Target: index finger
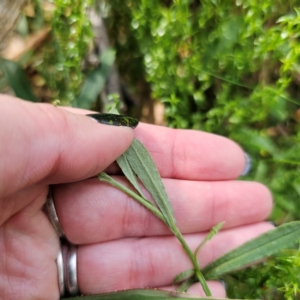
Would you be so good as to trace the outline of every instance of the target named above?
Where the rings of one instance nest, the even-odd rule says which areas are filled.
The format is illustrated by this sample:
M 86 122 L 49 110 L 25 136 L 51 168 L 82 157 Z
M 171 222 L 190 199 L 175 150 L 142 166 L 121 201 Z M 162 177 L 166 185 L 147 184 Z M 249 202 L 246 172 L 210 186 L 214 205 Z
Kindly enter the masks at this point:
M 200 131 L 175 129 L 140 123 L 140 124 L 135 130 L 135 137 L 139 140 L 146 146 L 159 170 L 162 177 L 167 178 L 171 178 L 193 180 L 227 180 L 236 178 L 241 175 L 245 167 L 246 163 L 245 153 L 238 144 L 227 138 L 217 135 Z

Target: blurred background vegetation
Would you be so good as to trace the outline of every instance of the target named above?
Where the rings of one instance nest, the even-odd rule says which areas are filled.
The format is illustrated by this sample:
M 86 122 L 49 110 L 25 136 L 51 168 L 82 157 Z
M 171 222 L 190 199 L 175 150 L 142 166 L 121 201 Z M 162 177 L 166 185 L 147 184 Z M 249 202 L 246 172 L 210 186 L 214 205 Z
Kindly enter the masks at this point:
M 234 1 L 206 0 L 72 0 L 32 0 L 22 10 L 14 36 L 2 52 L 0 86 L 0 92 L 14 93 L 23 98 L 34 101 L 52 102 L 58 99 L 65 105 L 103 110 L 118 96 L 121 100 L 123 112 L 138 117 L 143 121 L 161 124 L 177 128 L 189 128 L 211 132 L 228 137 L 239 143 L 252 159 L 252 170 L 245 180 L 256 180 L 268 186 L 273 193 L 275 206 L 270 219 L 279 224 L 300 219 L 300 38 L 300 6 L 297 0 L 238 0 Z M 300 257 L 297 251 L 291 251 L 269 259 L 263 264 L 226 276 L 229 297 L 275 299 L 299 299 L 300 281 Z M 111 80 L 112 72 L 116 75 L 113 88 L 107 85 L 107 80 Z M 25 79 L 29 78 L 30 84 L 24 86 Z

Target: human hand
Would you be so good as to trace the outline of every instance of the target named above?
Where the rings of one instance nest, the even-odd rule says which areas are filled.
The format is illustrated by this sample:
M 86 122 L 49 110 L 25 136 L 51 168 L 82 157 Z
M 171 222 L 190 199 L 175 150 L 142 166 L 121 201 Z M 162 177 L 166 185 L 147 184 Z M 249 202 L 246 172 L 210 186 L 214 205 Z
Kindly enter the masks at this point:
M 52 192 L 58 217 L 67 239 L 78 246 L 78 281 L 80 291 L 85 294 L 98 293 L 131 288 L 154 287 L 170 289 L 174 276 L 192 266 L 177 240 L 171 236 L 164 224 L 143 207 L 119 191 L 93 177 L 105 169 L 126 185 L 126 181 L 111 163 L 127 149 L 135 135 L 149 150 L 161 174 L 174 211 L 178 226 L 191 248 L 195 249 L 208 229 L 224 220 L 226 229 L 220 232 L 200 250 L 198 256 L 201 268 L 216 258 L 248 240 L 273 227 L 268 223 L 262 222 L 270 213 L 272 201 L 269 191 L 262 185 L 254 182 L 234 181 L 241 173 L 245 164 L 244 152 L 233 142 L 223 137 L 201 132 L 177 130 L 142 124 L 134 131 L 129 128 L 101 125 L 82 115 L 88 112 L 77 110 L 68 111 L 45 104 L 34 104 L 6 96 L 0 96 L 1 111 L 0 150 L 1 157 L 0 172 L 0 299 L 59 299 L 56 259 L 59 249 L 59 239 L 42 208 L 46 201 L 49 185 L 52 185 Z M 214 296 L 224 297 L 225 293 L 223 286 L 216 281 L 208 283 Z M 201 289 L 197 283 L 189 292 L 201 294 Z

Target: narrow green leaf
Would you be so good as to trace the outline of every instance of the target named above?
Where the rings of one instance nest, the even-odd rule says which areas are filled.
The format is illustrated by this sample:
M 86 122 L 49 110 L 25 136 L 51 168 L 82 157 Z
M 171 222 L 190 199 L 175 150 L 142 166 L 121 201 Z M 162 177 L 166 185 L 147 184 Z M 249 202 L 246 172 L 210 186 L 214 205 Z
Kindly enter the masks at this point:
M 207 279 L 215 279 L 226 273 L 271 255 L 279 251 L 293 246 L 300 236 L 300 221 L 296 221 L 281 225 L 277 228 L 263 234 L 256 238 L 251 240 L 221 257 L 210 264 L 202 271 Z
M 21 66 L 17 63 L 3 58 L 0 58 L 0 68 L 8 84 L 10 85 L 14 92 L 16 96 L 22 99 L 27 100 L 34 102 L 38 102 L 38 100 L 33 93 L 30 86 L 31 86 L 26 74 L 25 73 Z
M 77 100 L 77 107 L 82 108 L 89 109 L 95 102 L 97 97 L 104 87 L 115 59 L 115 52 L 112 50 L 107 50 L 101 54 L 100 60 L 101 64 L 94 70 L 89 74 L 83 86 L 80 94 Z
M 195 274 L 195 270 L 194 269 L 190 269 L 185 271 L 184 271 L 178 274 L 174 279 L 173 283 L 176 284 L 177 284 L 189 278 Z
M 294 166 L 299 166 L 300 164 L 300 162 L 299 161 L 295 161 L 280 159 L 273 159 L 271 160 L 277 163 L 288 164 Z
M 117 162 L 119 166 L 123 172 L 125 176 L 130 182 L 140 195 L 142 197 L 146 200 L 148 201 L 142 192 L 135 173 L 133 171 L 125 155 L 123 153 L 117 160 Z M 109 113 L 118 114 L 119 114 L 118 109 L 117 111 L 116 107 L 118 103 L 116 102 L 112 108 L 111 106 Z
M 124 154 L 133 170 L 140 179 L 146 188 L 151 194 L 154 200 L 164 216 L 169 227 L 172 231 L 176 225 L 175 217 L 169 200 L 160 176 L 156 166 L 151 157 L 148 151 L 142 143 L 135 139 L 134 139 L 131 145 L 128 149 Z
M 67 298 L 61 298 L 61 300 L 152 300 L 150 299 L 159 300 L 180 299 L 185 300 L 190 299 L 207 300 L 208 298 L 194 296 L 183 293 L 181 293 L 170 291 L 166 291 L 151 289 L 137 289 L 135 290 L 128 290 L 116 292 L 102 294 L 96 295 L 83 296 Z M 210 297 L 209 300 L 221 300 L 223 299 L 216 298 Z
M 125 155 L 121 155 L 117 160 L 117 162 L 123 172 L 126 177 L 134 187 L 140 195 L 140 196 L 144 198 L 148 201 L 142 192 L 136 176 L 131 167 Z

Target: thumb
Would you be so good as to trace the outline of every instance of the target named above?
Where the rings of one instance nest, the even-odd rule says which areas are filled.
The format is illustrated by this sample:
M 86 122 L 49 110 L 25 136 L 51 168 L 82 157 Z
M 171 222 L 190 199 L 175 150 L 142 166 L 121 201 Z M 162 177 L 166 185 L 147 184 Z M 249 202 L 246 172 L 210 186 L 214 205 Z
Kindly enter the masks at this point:
M 108 166 L 128 148 L 134 137 L 133 129 L 126 127 L 109 126 L 97 123 L 90 118 L 81 114 L 75 114 L 49 104 L 36 104 L 24 101 L 8 96 L 0 95 L 1 114 L 0 123 L 0 157 L 4 158 L 0 165 L 0 197 L 8 196 L 24 187 L 39 183 L 51 184 L 76 181 L 93 176 Z

